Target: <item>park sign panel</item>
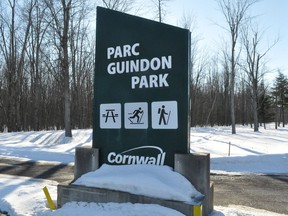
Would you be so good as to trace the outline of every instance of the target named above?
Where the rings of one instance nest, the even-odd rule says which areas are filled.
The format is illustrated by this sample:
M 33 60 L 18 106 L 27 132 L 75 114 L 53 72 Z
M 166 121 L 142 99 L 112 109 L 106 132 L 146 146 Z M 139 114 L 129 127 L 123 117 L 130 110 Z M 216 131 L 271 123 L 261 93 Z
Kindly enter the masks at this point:
M 95 66 L 93 140 L 93 148 L 99 148 L 100 164 L 106 163 L 114 165 L 131 164 L 143 164 L 166 165 L 174 167 L 174 153 L 188 153 L 190 148 L 189 139 L 190 135 L 189 118 L 190 111 L 189 88 L 190 79 L 189 70 L 189 58 L 190 34 L 188 30 L 103 8 L 97 7 L 96 41 L 96 62 Z

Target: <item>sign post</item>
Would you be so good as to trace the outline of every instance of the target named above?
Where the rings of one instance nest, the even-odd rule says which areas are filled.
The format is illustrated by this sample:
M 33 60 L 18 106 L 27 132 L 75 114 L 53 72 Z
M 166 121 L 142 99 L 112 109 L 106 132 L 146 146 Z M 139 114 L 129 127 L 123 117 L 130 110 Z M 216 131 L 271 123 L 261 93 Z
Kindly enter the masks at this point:
M 104 163 L 113 164 L 144 164 L 167 165 L 174 167 L 174 153 L 189 153 L 190 145 L 190 111 L 189 86 L 190 82 L 189 63 L 190 34 L 188 30 L 110 10 L 98 7 L 97 11 L 96 56 L 94 94 L 93 148 L 99 148 L 100 165 Z

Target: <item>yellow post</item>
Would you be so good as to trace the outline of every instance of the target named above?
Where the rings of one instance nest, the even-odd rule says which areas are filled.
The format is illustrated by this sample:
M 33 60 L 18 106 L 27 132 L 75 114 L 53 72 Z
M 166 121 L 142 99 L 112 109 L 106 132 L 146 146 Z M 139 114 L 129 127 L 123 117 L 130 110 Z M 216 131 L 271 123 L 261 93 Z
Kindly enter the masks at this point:
M 193 216 L 202 216 L 202 205 L 198 206 L 193 206 Z
M 48 190 L 46 186 L 43 188 L 43 190 L 45 195 L 49 206 L 51 210 L 56 210 L 55 204 L 53 202 L 50 195 Z

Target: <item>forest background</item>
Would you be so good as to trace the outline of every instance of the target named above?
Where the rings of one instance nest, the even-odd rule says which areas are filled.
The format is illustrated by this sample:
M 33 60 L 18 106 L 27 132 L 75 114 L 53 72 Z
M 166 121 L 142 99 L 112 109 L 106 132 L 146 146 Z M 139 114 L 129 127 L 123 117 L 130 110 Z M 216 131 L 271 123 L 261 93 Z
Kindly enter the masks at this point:
M 151 13 L 150 19 L 162 22 L 169 16 L 168 6 L 171 0 L 104 0 L 100 1 L 84 0 L 2 0 L 0 4 L 0 131 L 19 131 L 61 129 L 65 129 L 65 136 L 72 136 L 71 129 L 76 128 L 92 128 L 93 94 L 93 84 L 95 57 L 95 35 L 96 5 L 127 13 L 140 15 L 149 9 Z M 216 125 L 232 125 L 232 133 L 236 133 L 235 124 L 251 125 L 254 131 L 258 131 L 258 126 L 270 122 L 275 122 L 275 128 L 282 122 L 283 128 L 288 121 L 287 109 L 288 87 L 287 71 L 279 68 L 269 68 L 265 57 L 278 42 L 277 34 L 267 45 L 263 39 L 265 34 L 254 19 L 254 14 L 249 13 L 250 9 L 258 4 L 259 0 L 215 0 L 219 10 L 226 22 L 218 25 L 228 36 L 217 51 L 205 50 L 199 48 L 199 38 L 193 14 L 183 13 L 178 25 L 191 31 L 191 121 L 191 126 Z M 278 71 L 275 80 L 267 80 L 267 75 L 272 71 Z

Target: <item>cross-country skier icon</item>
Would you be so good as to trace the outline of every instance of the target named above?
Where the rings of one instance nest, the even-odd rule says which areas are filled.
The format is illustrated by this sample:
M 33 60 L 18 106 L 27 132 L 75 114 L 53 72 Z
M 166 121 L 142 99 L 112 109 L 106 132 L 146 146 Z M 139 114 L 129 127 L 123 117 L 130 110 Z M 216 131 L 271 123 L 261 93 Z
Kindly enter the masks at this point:
M 160 126 L 163 122 L 164 125 L 167 125 L 169 122 L 171 112 L 170 110 L 168 114 L 165 109 L 165 105 L 162 105 L 162 107 L 158 109 L 158 114 L 160 114 L 159 123 Z
M 142 123 L 141 122 L 144 112 L 140 106 L 139 109 L 134 110 L 133 113 L 129 113 L 131 116 L 132 114 L 132 116 L 128 118 L 132 125 L 133 124 L 144 124 Z M 135 117 L 137 119 L 136 122 L 134 121 Z

